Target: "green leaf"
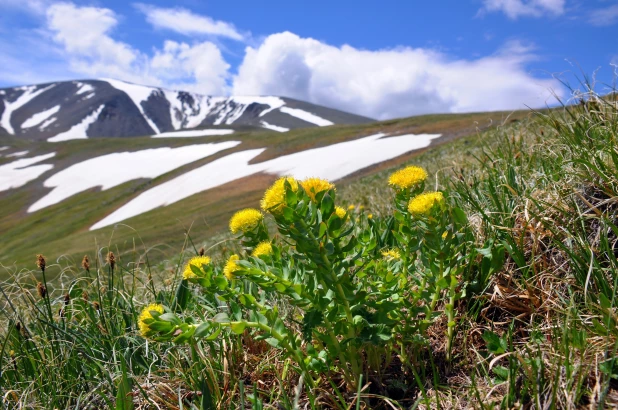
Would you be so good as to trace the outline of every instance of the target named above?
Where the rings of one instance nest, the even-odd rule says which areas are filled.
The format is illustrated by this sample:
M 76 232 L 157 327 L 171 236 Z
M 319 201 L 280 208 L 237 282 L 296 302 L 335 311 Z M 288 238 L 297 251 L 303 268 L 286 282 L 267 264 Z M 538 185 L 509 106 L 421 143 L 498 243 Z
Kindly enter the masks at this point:
M 242 321 L 238 321 L 240 322 L 232 322 L 230 326 L 231 331 L 236 334 L 240 334 L 244 333 L 246 326 L 246 322 Z
M 327 192 L 323 197 L 321 202 L 320 211 L 321 209 L 323 215 L 328 216 L 334 211 L 334 202 L 330 195 Z
M 231 321 L 230 320 L 228 314 L 225 312 L 221 312 L 214 316 L 212 320 L 217 323 L 222 323 Z
M 190 294 L 187 280 L 183 279 L 179 284 L 176 292 L 174 300 L 172 303 L 173 309 L 176 311 L 182 312 L 186 307 Z
M 305 314 L 303 318 L 303 325 L 302 327 L 303 337 L 305 341 L 310 341 L 312 338 L 312 332 L 314 328 L 321 325 L 324 317 L 322 311 L 314 309 L 309 309 Z
M 217 276 L 213 279 L 216 286 L 221 290 L 225 290 L 228 286 L 228 281 L 226 277 L 222 275 L 218 275 L 220 276 Z
M 120 355 L 120 359 L 122 376 L 119 384 L 116 399 L 116 410 L 133 410 L 134 407 L 131 392 L 132 394 L 132 382 L 131 378 L 127 375 L 127 368 L 124 356 Z
M 496 333 L 489 331 L 485 331 L 481 338 L 486 342 L 488 351 L 493 354 L 498 355 L 506 352 L 507 348 L 507 344 L 505 339 L 500 337 Z
M 491 369 L 497 377 L 499 381 L 504 381 L 508 380 L 509 376 L 509 369 L 503 366 L 495 366 Z

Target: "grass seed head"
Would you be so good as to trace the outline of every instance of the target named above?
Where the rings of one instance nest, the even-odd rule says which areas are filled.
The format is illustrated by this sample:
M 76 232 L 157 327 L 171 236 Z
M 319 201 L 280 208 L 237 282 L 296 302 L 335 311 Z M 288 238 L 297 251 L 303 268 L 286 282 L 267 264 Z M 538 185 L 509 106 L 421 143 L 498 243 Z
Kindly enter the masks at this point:
M 37 291 L 38 295 L 42 298 L 45 298 L 47 294 L 47 290 L 44 284 L 40 282 L 38 282 L 37 285 Z
M 45 258 L 42 254 L 38 254 L 36 258 L 37 258 L 36 264 L 39 269 L 43 272 L 45 271 L 46 264 L 46 260 Z
M 82 260 L 82 266 L 85 271 L 90 272 L 90 264 L 88 255 L 85 255 Z
M 109 264 L 112 271 L 113 271 L 115 267 L 116 259 L 114 253 L 110 251 L 108 254 L 106 259 Z

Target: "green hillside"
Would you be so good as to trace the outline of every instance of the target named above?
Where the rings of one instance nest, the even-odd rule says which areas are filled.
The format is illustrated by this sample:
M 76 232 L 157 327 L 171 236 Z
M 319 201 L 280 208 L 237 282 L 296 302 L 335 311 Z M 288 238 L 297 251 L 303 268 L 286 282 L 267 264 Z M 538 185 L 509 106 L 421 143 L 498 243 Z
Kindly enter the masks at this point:
M 115 228 L 110 227 L 90 232 L 89 227 L 135 196 L 149 188 L 230 153 L 253 148 L 268 148 L 255 161 L 263 161 L 291 153 L 375 134 L 379 132 L 395 135 L 410 133 L 439 133 L 444 135 L 432 145 L 440 145 L 465 136 L 475 135 L 482 130 L 526 117 L 528 113 L 522 111 L 513 113 L 504 112 L 449 115 L 430 115 L 352 126 L 336 126 L 295 130 L 285 133 L 256 131 L 240 132 L 231 136 L 219 137 L 154 139 L 150 138 L 100 138 L 59 143 L 42 143 L 30 144 L 25 141 L 0 141 L 0 145 L 9 145 L 30 151 L 30 156 L 55 152 L 54 169 L 23 187 L 0 193 L 0 263 L 6 268 L 0 272 L 0 277 L 6 276 L 9 272 L 31 266 L 34 254 L 43 253 L 55 260 L 61 257 L 79 261 L 84 254 L 93 254 L 99 247 L 111 245 L 120 254 L 151 249 L 148 256 L 151 261 L 162 260 L 173 255 L 185 241 L 187 231 L 194 241 L 203 241 L 226 230 L 228 220 L 234 211 L 254 203 L 276 177 L 271 175 L 258 174 L 201 193 L 166 207 L 151 211 L 123 222 Z M 27 213 L 26 209 L 48 191 L 41 183 L 52 174 L 82 160 L 110 153 L 160 147 L 171 147 L 227 140 L 241 140 L 242 144 L 202 160 L 197 161 L 153 180 L 135 180 L 105 191 L 96 188 L 73 196 L 57 204 L 33 213 Z M 408 160 L 419 152 L 404 153 L 396 159 L 361 171 L 337 183 L 342 187 L 362 176 L 370 175 L 382 169 L 391 168 Z M 7 158 L 0 158 L 0 163 L 9 162 Z

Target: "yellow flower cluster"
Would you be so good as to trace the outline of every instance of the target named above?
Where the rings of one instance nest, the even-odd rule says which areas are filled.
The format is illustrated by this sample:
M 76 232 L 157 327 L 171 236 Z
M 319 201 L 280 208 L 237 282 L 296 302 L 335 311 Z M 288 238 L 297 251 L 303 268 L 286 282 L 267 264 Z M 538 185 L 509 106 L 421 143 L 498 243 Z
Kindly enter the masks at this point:
M 408 205 L 408 210 L 411 214 L 415 215 L 428 214 L 434 205 L 442 203 L 444 201 L 444 197 L 442 192 L 427 192 L 419 195 L 411 199 Z
M 346 210 L 343 208 L 339 206 L 336 206 L 335 209 L 335 213 L 339 218 L 344 219 L 346 216 Z
M 291 187 L 292 191 L 296 192 L 298 189 L 298 183 L 293 177 L 282 177 L 275 182 L 271 187 L 267 189 L 261 202 L 261 206 L 262 210 L 276 214 L 280 213 L 282 211 L 285 200 L 285 181 L 287 180 Z
M 257 209 L 248 208 L 239 211 L 234 214 L 230 220 L 229 224 L 230 230 L 234 235 L 238 232 L 247 232 L 253 230 L 263 219 L 263 214 Z
M 415 166 L 409 166 L 395 172 L 389 176 L 389 185 L 395 188 L 402 189 L 407 189 L 422 182 L 426 180 L 427 176 L 426 172 L 423 168 Z
M 384 258 L 388 260 L 399 259 L 401 258 L 400 252 L 396 249 L 388 249 L 390 250 L 382 251 L 381 253 Z
M 235 272 L 241 269 L 241 268 L 237 263 L 237 261 L 241 258 L 236 254 L 232 254 L 229 258 L 224 268 L 223 272 L 225 276 L 228 280 L 232 280 L 234 276 L 234 272 Z
M 316 178 L 307 178 L 300 183 L 306 193 L 311 199 L 314 202 L 316 202 L 316 195 L 321 192 L 330 190 L 335 188 L 335 185 L 324 179 Z
M 202 269 L 202 265 L 207 265 L 211 263 L 211 258 L 207 256 L 196 256 L 192 258 L 187 263 L 183 272 L 183 279 L 189 279 L 196 278 L 195 274 L 191 268 L 191 266 L 195 266 L 199 269 Z
M 151 311 L 155 311 L 161 314 L 165 313 L 164 312 L 164 307 L 159 304 L 151 304 L 143 309 L 138 319 L 138 325 L 140 332 L 143 337 L 147 337 L 150 332 L 150 325 L 144 322 L 146 320 L 153 319 Z
M 252 256 L 257 257 L 270 255 L 272 252 L 272 246 L 270 242 L 271 241 L 263 241 L 257 245 L 253 251 Z

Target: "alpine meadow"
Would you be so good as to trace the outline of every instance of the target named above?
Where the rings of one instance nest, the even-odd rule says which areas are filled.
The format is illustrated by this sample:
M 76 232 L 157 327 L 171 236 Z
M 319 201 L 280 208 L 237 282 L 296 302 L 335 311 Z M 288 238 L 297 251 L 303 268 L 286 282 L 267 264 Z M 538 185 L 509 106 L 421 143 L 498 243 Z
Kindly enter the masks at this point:
M 108 0 L 89 5 L 49 0 L 0 3 L 0 109 L 0 401 L 2 409 L 386 410 L 437 409 L 618 409 L 618 113 L 616 51 L 607 39 L 618 35 L 618 8 L 602 0 L 533 0 L 451 2 L 449 15 L 429 4 L 412 6 L 388 1 L 378 9 L 362 3 L 267 3 L 234 7 L 223 2 L 126 3 Z

